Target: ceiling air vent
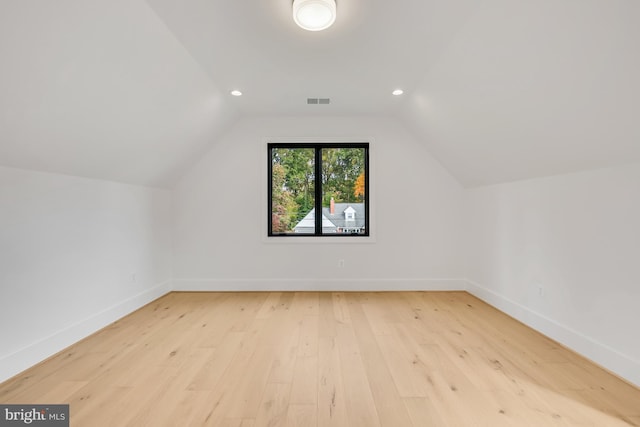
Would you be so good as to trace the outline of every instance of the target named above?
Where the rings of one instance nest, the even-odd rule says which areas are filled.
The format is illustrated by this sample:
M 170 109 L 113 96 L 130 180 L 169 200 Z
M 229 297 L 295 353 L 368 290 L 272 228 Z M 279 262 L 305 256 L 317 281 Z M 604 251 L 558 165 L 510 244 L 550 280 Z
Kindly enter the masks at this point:
M 330 104 L 330 98 L 307 98 L 307 104 L 310 105 L 316 105 L 321 104 L 326 105 Z

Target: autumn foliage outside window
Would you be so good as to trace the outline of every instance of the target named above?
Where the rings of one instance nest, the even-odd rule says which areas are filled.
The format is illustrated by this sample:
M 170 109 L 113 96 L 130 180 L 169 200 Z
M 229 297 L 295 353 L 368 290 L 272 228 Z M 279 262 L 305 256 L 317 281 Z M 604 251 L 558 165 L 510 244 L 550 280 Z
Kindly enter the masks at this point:
M 369 236 L 368 166 L 368 143 L 346 143 L 342 144 L 330 143 L 272 143 L 268 145 L 269 201 L 268 236 Z

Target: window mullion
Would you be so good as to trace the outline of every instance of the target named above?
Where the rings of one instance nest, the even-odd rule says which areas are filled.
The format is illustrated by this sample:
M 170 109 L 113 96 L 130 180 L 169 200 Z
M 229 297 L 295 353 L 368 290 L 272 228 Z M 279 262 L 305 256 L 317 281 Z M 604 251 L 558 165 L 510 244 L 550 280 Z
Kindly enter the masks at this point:
M 314 171 L 315 177 L 315 186 L 314 190 L 315 196 L 315 235 L 322 235 L 322 177 L 321 173 L 322 169 L 322 162 L 321 147 L 315 147 L 315 167 Z

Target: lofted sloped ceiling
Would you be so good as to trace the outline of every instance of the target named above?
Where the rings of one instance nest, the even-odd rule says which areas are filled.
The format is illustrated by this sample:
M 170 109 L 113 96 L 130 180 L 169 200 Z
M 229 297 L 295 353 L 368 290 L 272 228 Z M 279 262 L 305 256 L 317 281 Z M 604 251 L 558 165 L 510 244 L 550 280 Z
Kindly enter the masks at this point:
M 312 34 L 296 27 L 291 18 L 291 0 L 112 0 L 5 0 L 0 3 L 0 164 L 146 185 L 169 186 L 240 115 L 390 115 L 398 117 L 464 186 L 476 186 L 640 161 L 640 3 L 636 0 L 485 0 L 338 0 L 338 21 L 328 30 Z M 307 97 L 330 97 L 331 105 L 306 105 Z M 406 95 L 393 98 L 391 90 L 401 87 Z M 231 98 L 231 89 L 243 90 L 243 97 Z
M 233 106 L 143 0 L 1 0 L 0 8 L 0 165 L 153 186 L 169 186 L 206 150 L 210 143 L 233 119 L 236 113 Z
M 427 144 L 430 150 L 464 186 L 475 186 L 605 167 L 640 161 L 640 2 L 633 0 L 530 0 L 524 1 L 493 0 L 482 2 L 482 6 L 459 32 L 433 66 L 425 70 L 421 84 L 412 88 L 400 115 L 406 124 Z

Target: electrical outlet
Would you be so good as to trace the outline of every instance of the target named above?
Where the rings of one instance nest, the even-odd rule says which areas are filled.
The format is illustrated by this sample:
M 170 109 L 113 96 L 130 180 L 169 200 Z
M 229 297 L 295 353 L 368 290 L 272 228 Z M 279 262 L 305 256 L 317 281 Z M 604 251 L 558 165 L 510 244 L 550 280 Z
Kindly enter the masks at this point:
M 543 286 L 539 284 L 538 287 L 538 294 L 540 297 L 544 297 L 544 290 Z
M 338 267 L 340 268 L 344 268 L 345 264 L 345 260 L 343 259 L 339 259 L 338 262 Z

